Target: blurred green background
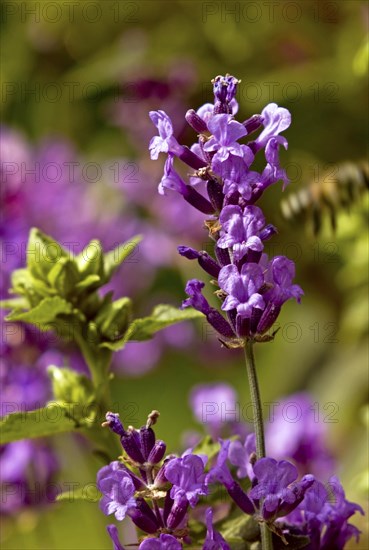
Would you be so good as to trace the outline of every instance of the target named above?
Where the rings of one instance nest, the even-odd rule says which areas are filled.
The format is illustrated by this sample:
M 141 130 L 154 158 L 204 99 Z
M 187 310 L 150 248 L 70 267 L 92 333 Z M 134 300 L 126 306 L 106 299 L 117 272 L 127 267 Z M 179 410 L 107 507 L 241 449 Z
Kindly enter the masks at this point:
M 173 94 L 181 100 L 184 112 L 212 99 L 210 78 L 229 72 L 242 80 L 239 91 L 240 121 L 260 111 L 271 100 L 291 110 L 293 123 L 287 133 L 289 148 L 281 157 L 293 182 L 285 194 L 301 189 L 327 168 L 347 160 L 355 162 L 367 157 L 368 119 L 368 3 L 363 1 L 234 2 L 160 1 L 46 1 L 38 2 L 2 2 L 2 123 L 21 131 L 33 145 L 52 135 L 69 139 L 85 160 L 99 163 L 122 156 L 146 168 L 145 179 L 138 178 L 144 193 L 156 188 L 160 171 L 151 167 L 146 142 L 137 131 L 141 119 L 125 122 L 131 107 L 143 118 L 150 108 L 165 108 L 165 101 L 132 95 L 132 83 L 145 78 L 171 84 Z M 297 280 L 306 293 L 301 306 L 288 302 L 280 318 L 281 330 L 273 343 L 258 346 L 256 354 L 263 399 L 267 402 L 306 388 L 321 405 L 336 403 L 334 421 L 329 426 L 329 444 L 339 459 L 339 473 L 349 499 L 366 506 L 368 456 L 367 452 L 368 418 L 366 391 L 368 377 L 367 300 L 367 225 L 368 199 L 365 194 L 346 212 L 338 213 L 338 232 L 333 233 L 326 219 L 320 236 L 314 236 L 303 221 L 295 223 L 282 219 L 279 204 L 283 196 L 278 184 L 261 199 L 269 221 L 280 228 L 274 242 L 275 252 L 290 255 L 297 263 Z M 135 425 L 141 424 L 153 407 L 162 412 L 156 435 L 167 441 L 169 449 L 180 449 L 182 431 L 197 427 L 188 404 L 188 394 L 194 383 L 224 379 L 234 384 L 242 400 L 249 401 L 244 367 L 237 352 L 218 350 L 214 334 L 204 343 L 204 327 L 200 325 L 191 350 L 169 350 L 163 355 L 158 366 L 143 377 L 117 377 L 112 385 L 114 402 L 135 403 Z M 64 502 L 42 510 L 21 512 L 17 518 L 2 520 L 2 544 L 4 549 L 104 550 L 111 547 L 103 526 L 110 521 L 100 513 L 95 503 Z M 91 455 L 89 447 L 68 436 L 58 436 L 54 443 L 61 454 L 62 470 L 57 481 L 93 482 L 101 463 Z M 170 286 L 172 303 L 180 303 L 186 278 L 202 275 L 193 263 L 177 259 L 175 282 L 167 283 L 171 272 L 160 267 L 149 290 L 151 304 L 160 302 Z M 369 543 L 365 534 L 355 548 L 368 549 Z M 365 531 L 365 521 L 356 517 L 354 523 Z M 191 141 L 191 134 L 185 131 L 182 139 Z M 106 195 L 104 208 L 111 208 Z M 180 244 L 189 242 L 184 233 Z M 128 267 L 135 274 L 135 263 Z M 162 198 L 163 218 L 166 206 Z

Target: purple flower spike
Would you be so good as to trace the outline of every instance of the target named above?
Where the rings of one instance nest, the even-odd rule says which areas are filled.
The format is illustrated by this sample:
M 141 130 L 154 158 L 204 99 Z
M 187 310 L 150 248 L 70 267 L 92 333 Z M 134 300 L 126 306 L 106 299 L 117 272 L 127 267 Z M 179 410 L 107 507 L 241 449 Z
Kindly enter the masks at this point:
M 204 463 L 201 457 L 189 454 L 181 458 L 172 459 L 166 466 L 165 469 L 166 478 L 173 484 L 170 495 L 174 500 L 184 494 L 193 508 L 196 504 L 200 495 L 204 495 L 208 492 L 205 483 Z
M 243 211 L 239 206 L 234 205 L 230 205 L 223 208 L 220 217 L 220 222 L 222 227 L 217 245 L 221 248 L 232 248 L 234 260 L 238 261 L 242 259 L 249 249 L 258 252 L 263 251 L 263 244 L 259 236 L 261 230 L 265 224 L 265 219 L 260 208 L 253 206 L 246 206 Z
M 143 541 L 139 546 L 139 550 L 182 550 L 182 544 L 173 536 L 169 534 L 161 534 L 159 538 L 148 538 Z
M 208 508 L 206 512 L 206 519 L 207 533 L 205 541 L 204 540 L 203 550 L 231 550 L 230 546 L 226 542 L 220 533 L 215 530 L 213 526 L 213 512 L 211 508 Z
M 97 477 L 97 484 L 98 488 L 104 495 L 100 501 L 100 507 L 104 514 L 109 515 L 114 513 L 117 520 L 123 520 L 129 511 L 136 507 L 136 502 L 134 498 L 135 488 L 131 478 L 127 471 L 120 468 L 119 462 L 115 461 L 99 470 Z
M 107 530 L 109 535 L 113 542 L 113 550 L 124 550 L 124 548 L 121 544 L 119 540 L 117 527 L 113 524 L 107 526 Z
M 265 305 L 263 298 L 258 292 L 264 283 L 263 270 L 258 264 L 250 263 L 242 266 L 240 274 L 236 266 L 232 265 L 226 266 L 221 269 L 218 280 L 220 286 L 228 295 L 221 307 L 224 311 L 229 311 L 236 308 L 239 315 L 243 318 L 250 318 L 252 314 L 253 308 L 263 309 Z

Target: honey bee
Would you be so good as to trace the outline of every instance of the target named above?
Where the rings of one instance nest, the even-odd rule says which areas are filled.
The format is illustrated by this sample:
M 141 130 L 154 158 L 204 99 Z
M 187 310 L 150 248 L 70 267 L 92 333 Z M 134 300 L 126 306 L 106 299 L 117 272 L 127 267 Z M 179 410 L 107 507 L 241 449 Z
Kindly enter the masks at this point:
M 314 235 L 318 235 L 321 229 L 324 214 L 328 214 L 332 230 L 336 231 L 337 221 L 337 214 L 340 209 L 348 209 L 353 204 L 369 189 L 369 162 L 364 160 L 357 162 L 348 162 L 339 163 L 333 168 L 323 171 L 320 176 L 298 191 L 291 194 L 281 202 L 281 208 L 282 216 L 288 221 L 303 219 L 311 221 Z

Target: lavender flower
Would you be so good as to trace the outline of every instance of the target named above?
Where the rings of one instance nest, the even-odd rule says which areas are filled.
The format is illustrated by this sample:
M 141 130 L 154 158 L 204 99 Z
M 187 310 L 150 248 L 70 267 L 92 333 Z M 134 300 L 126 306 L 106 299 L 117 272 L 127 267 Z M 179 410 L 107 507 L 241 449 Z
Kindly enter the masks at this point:
M 169 534 L 162 534 L 157 538 L 148 538 L 143 541 L 139 546 L 139 550 L 182 550 L 182 544 L 173 536 Z
M 174 153 L 180 151 L 180 147 L 173 135 L 173 128 L 172 123 L 168 115 L 164 111 L 160 110 L 151 112 L 150 113 L 150 117 L 152 121 L 158 129 L 159 135 L 152 138 L 149 147 L 151 159 L 156 160 L 161 152 L 166 153 L 170 152 Z
M 221 248 L 232 248 L 234 261 L 238 261 L 242 259 L 249 250 L 260 253 L 263 249 L 263 244 L 259 235 L 265 224 L 265 219 L 260 208 L 253 206 L 246 206 L 242 212 L 241 207 L 234 205 L 224 206 L 219 219 L 222 226 L 220 233 L 220 237 L 216 245 Z
M 347 542 L 354 536 L 358 541 L 360 532 L 356 527 L 348 522 L 349 518 L 356 512 L 364 513 L 360 506 L 347 500 L 341 484 L 337 477 L 331 477 L 326 487 L 320 481 L 315 481 L 307 491 L 304 499 L 301 503 L 286 519 L 289 524 L 299 528 L 301 533 L 309 535 L 311 542 L 311 547 L 317 550 L 343 550 Z
M 238 466 L 237 475 L 241 479 L 247 476 L 252 481 L 255 477 L 254 471 L 251 463 L 251 459 L 256 456 L 255 434 L 251 434 L 247 435 L 243 446 L 240 441 L 231 441 L 229 449 L 229 460 L 233 465 Z
M 226 463 L 228 459 L 230 443 L 230 440 L 219 440 L 221 447 L 217 459 L 216 465 L 212 468 L 210 470 L 206 477 L 206 484 L 214 483 L 216 481 L 222 483 L 230 496 L 242 511 L 247 514 L 254 514 L 254 505 L 238 483 L 233 478 Z
M 209 200 L 202 196 L 189 195 L 189 187 L 173 170 L 173 154 L 194 168 L 194 165 L 173 144 L 173 128 L 167 116 L 162 111 L 150 116 L 159 130 L 159 136 L 154 137 L 149 146 L 154 159 L 160 150 L 169 154 L 160 188 L 161 193 L 165 187 L 174 189 L 199 210 L 212 215 L 212 219 L 206 222 L 211 237 L 214 241 L 217 261 L 213 261 L 210 256 L 185 246 L 180 247 L 179 252 L 190 260 L 196 259 L 208 274 L 217 278 L 221 292 L 216 292 L 222 301 L 221 309 L 227 312 L 228 321 L 216 314 L 216 309 L 210 307 L 201 292 L 204 283 L 196 280 L 189 281 L 186 290 L 190 297 L 183 302 L 183 307 L 192 306 L 203 312 L 214 327 L 233 346 L 243 346 L 246 339 L 268 340 L 269 336 L 264 336 L 276 320 L 285 301 L 293 297 L 299 301 L 303 292 L 299 286 L 292 284 L 295 264 L 286 258 L 280 257 L 272 258 L 267 266 L 263 254 L 264 242 L 276 233 L 276 227 L 266 223 L 262 210 L 254 205 L 266 188 L 280 179 L 286 184 L 287 177 L 279 162 L 279 146 L 287 147 L 287 140 L 279 134 L 290 126 L 291 116 L 287 110 L 272 103 L 264 108 L 262 112 L 241 123 L 234 119 L 235 111 L 230 107 L 235 98 L 238 80 L 229 75 L 214 78 L 214 107 L 207 103 L 195 113 L 194 109 L 187 113 L 187 120 L 200 133 L 198 143 L 192 144 L 191 151 L 202 164 L 191 177 L 195 182 L 206 181 Z M 264 148 L 266 164 L 261 173 L 251 169 L 255 154 Z M 239 142 L 250 132 L 254 132 L 260 125 L 264 127 L 259 136 L 247 144 Z
M 125 469 L 121 469 L 119 462 L 115 461 L 108 466 L 103 467 L 98 474 L 97 481 L 97 485 L 99 489 L 104 495 L 100 501 L 100 507 L 104 514 L 109 515 L 114 513 L 117 520 L 123 520 L 131 508 L 136 508 L 136 502 L 133 496 L 135 492 L 135 488 L 131 478 Z
M 176 458 L 170 461 L 165 467 L 165 473 L 166 477 L 173 485 L 170 495 L 174 500 L 181 495 L 185 495 L 191 506 L 194 507 L 198 500 L 199 496 L 207 494 L 207 489 L 205 483 L 204 462 L 200 456 L 190 454 L 180 458 Z
M 257 507 L 262 500 L 262 507 L 260 511 L 262 518 L 266 521 L 272 521 L 279 517 L 286 515 L 299 505 L 303 499 L 306 491 L 314 482 L 314 477 L 311 475 L 306 475 L 301 481 L 297 482 L 298 472 L 294 465 L 287 461 L 277 461 L 271 458 L 266 457 L 258 460 L 253 467 L 254 472 L 257 482 L 249 492 L 249 496 L 254 502 Z
M 202 294 L 201 290 L 205 286 L 203 282 L 196 279 L 191 279 L 186 286 L 186 291 L 189 296 L 182 304 L 182 308 L 191 306 L 205 314 L 208 321 L 215 329 L 219 333 L 226 338 L 233 338 L 234 333 L 230 325 L 218 311 L 210 306 L 206 299 Z
M 241 267 L 241 274 L 238 269 L 234 264 L 223 267 L 218 278 L 220 287 L 228 294 L 221 307 L 225 311 L 236 309 L 238 315 L 242 318 L 250 318 L 254 308 L 264 309 L 265 303 L 263 298 L 259 291 L 264 284 L 264 280 L 262 268 L 256 263 L 246 264 Z
M 233 119 L 232 115 L 222 114 L 212 116 L 208 124 L 209 131 L 214 135 L 205 144 L 203 149 L 207 152 L 215 152 L 213 160 L 221 163 L 227 160 L 230 155 L 238 157 L 244 157 L 246 146 L 242 146 L 238 142 L 239 139 L 246 135 L 247 132 L 244 126 Z
M 256 140 L 252 144 L 253 149 L 257 151 L 265 147 L 269 141 L 271 139 L 277 136 L 291 125 L 291 116 L 288 110 L 280 107 L 276 103 L 272 103 L 263 108 L 261 115 L 264 128 Z

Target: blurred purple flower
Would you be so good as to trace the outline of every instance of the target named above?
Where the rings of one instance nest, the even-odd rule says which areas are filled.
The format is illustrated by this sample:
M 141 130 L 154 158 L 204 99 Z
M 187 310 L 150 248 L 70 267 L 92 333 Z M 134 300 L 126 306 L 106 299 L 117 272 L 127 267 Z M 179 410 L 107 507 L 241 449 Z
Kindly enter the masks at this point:
M 307 393 L 297 393 L 280 400 L 273 405 L 273 411 L 266 426 L 266 438 L 267 454 L 279 460 L 288 458 L 294 462 L 301 475 L 310 472 L 320 479 L 325 479 L 327 475 L 334 470 L 334 460 L 327 447 L 327 426 L 317 413 L 318 409 L 311 396 Z
M 233 387 L 225 383 L 213 383 L 211 384 L 200 384 L 195 386 L 191 391 L 189 400 L 195 417 L 199 423 L 205 424 L 207 430 L 215 441 L 221 434 L 222 428 L 226 425 L 236 424 L 239 420 L 239 413 L 237 401 L 237 394 Z

